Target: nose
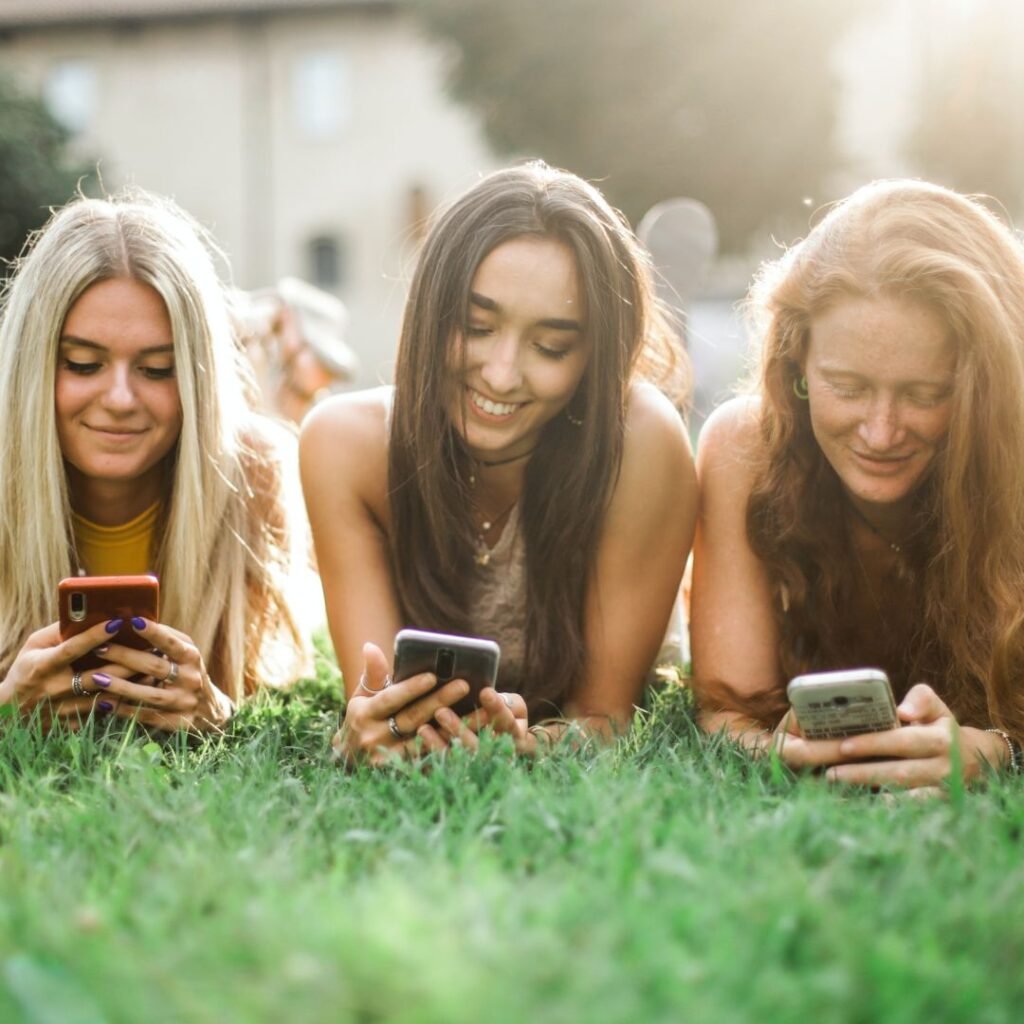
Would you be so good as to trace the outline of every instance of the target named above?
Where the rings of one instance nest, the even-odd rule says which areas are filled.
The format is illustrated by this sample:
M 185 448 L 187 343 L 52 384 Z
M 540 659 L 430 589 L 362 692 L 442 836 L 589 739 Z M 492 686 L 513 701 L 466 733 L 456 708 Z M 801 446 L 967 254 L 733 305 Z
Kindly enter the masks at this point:
M 481 368 L 481 378 L 495 394 L 505 394 L 515 391 L 522 384 L 522 375 L 520 365 L 520 346 L 518 336 L 512 332 L 506 332 L 493 339 Z
M 125 365 L 115 364 L 110 368 L 110 375 L 107 387 L 104 391 L 101 400 L 104 408 L 114 413 L 124 413 L 133 411 L 137 403 L 137 398 L 131 377 L 131 368 Z
M 859 433 L 862 441 L 869 451 L 882 454 L 899 446 L 905 437 L 905 431 L 898 401 L 895 396 L 875 396 L 859 426 Z

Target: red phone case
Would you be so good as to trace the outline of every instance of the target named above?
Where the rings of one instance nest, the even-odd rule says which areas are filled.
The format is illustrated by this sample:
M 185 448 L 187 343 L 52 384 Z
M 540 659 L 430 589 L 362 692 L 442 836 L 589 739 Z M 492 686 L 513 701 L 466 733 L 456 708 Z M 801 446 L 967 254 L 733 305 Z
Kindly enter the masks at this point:
M 157 577 L 152 575 L 130 576 L 82 576 L 63 579 L 58 586 L 60 635 L 65 640 L 82 632 L 101 622 L 119 618 L 125 620 L 122 628 L 108 639 L 111 642 L 141 650 L 149 650 L 152 645 L 132 628 L 130 620 L 136 615 L 152 621 L 159 621 L 159 583 Z M 107 663 L 97 655 L 90 653 L 72 663 L 76 671 L 85 671 L 101 667 Z

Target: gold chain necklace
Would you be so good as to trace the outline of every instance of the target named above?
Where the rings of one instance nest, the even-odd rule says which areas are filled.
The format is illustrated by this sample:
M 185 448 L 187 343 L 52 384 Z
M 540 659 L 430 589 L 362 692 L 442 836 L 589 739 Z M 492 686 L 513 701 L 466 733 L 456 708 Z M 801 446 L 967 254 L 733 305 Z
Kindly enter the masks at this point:
M 476 545 L 477 549 L 474 559 L 477 565 L 482 567 L 488 565 L 491 559 L 492 551 L 487 543 L 486 534 L 508 515 L 519 501 L 518 495 L 515 500 L 497 515 L 491 518 L 485 518 L 481 520 L 476 538 Z M 479 514 L 479 509 L 474 505 L 474 511 Z

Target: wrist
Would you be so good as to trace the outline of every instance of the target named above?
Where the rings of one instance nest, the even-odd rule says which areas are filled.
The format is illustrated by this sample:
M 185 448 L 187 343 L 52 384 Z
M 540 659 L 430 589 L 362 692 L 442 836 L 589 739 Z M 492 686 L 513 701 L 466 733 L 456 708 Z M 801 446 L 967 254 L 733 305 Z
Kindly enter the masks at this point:
M 1009 774 L 1020 774 L 1024 768 L 1024 751 L 1022 751 L 1021 745 L 1006 732 L 1000 728 L 992 727 L 984 731 L 998 741 L 999 746 L 998 763 L 1002 770 Z

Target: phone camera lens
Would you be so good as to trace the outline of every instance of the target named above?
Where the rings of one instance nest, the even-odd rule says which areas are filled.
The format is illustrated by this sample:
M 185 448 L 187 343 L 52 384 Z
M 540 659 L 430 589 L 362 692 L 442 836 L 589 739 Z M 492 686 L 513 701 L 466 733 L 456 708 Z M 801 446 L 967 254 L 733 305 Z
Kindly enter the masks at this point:
M 86 610 L 86 596 L 84 592 L 71 592 L 69 601 L 70 618 L 74 621 L 81 621 L 85 618 Z
M 440 648 L 437 653 L 436 664 L 436 674 L 440 683 L 451 679 L 454 673 L 455 653 L 452 649 Z

